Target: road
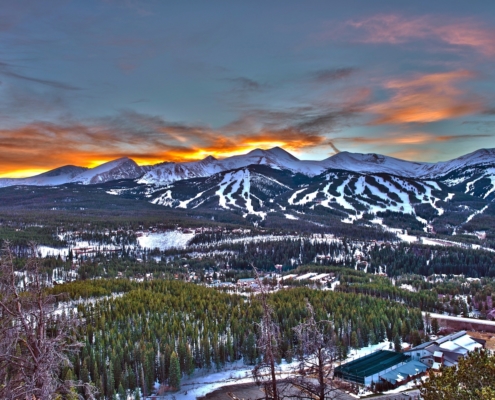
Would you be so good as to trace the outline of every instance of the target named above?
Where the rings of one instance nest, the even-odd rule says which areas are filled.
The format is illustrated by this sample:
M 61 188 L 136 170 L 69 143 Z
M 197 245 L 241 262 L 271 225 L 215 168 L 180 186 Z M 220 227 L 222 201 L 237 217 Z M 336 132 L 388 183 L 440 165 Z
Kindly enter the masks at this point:
M 450 320 L 455 321 L 469 323 L 473 324 L 472 323 L 484 325 L 493 326 L 495 327 L 495 321 L 486 320 L 470 318 L 451 316 L 441 314 L 433 313 L 429 313 L 431 318 Z M 423 316 L 425 316 L 427 312 L 423 312 Z

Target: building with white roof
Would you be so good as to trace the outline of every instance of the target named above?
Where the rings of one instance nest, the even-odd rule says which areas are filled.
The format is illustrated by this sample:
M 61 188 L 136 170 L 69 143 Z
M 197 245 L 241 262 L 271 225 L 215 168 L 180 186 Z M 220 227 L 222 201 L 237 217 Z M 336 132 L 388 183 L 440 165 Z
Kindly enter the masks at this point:
M 426 342 L 422 344 L 404 352 L 405 355 L 410 355 L 413 360 L 419 361 L 432 368 L 438 370 L 442 366 L 452 366 L 457 365 L 459 357 L 464 357 L 470 352 L 484 347 L 485 341 L 481 339 L 476 339 L 469 336 L 465 330 L 445 336 L 434 341 Z

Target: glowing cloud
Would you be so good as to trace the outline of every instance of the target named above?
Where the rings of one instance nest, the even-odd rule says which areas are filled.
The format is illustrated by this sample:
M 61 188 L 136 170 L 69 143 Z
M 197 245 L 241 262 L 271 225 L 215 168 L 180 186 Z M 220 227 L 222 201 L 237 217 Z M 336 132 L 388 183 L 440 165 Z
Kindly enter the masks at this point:
M 355 21 L 349 21 L 346 25 L 356 29 L 359 34 L 358 41 L 365 43 L 378 43 L 399 44 L 416 40 L 435 39 L 451 46 L 462 46 L 474 49 L 487 56 L 495 56 L 495 30 L 482 27 L 479 23 L 471 19 L 446 20 L 441 17 L 425 16 L 410 18 L 392 14 L 376 15 L 366 19 Z
M 463 116 L 481 111 L 483 106 L 480 100 L 464 94 L 462 90 L 454 86 L 460 81 L 466 80 L 475 76 L 472 72 L 464 70 L 450 72 L 421 75 L 409 80 L 393 80 L 385 83 L 384 87 L 394 93 L 390 99 L 384 102 L 372 105 L 367 108 L 368 112 L 378 115 L 370 124 L 387 124 L 425 123 Z
M 391 153 L 389 155 L 393 157 L 405 160 L 416 161 L 429 161 L 432 155 L 438 153 L 434 149 L 414 148 L 409 148 Z
M 343 142 L 355 144 L 368 144 L 384 146 L 399 146 L 403 145 L 412 146 L 433 143 L 454 142 L 454 141 L 478 139 L 493 137 L 493 135 L 489 134 L 439 135 L 425 132 L 394 132 L 378 137 L 371 136 L 367 137 L 362 137 L 338 138 L 332 139 L 336 142 Z

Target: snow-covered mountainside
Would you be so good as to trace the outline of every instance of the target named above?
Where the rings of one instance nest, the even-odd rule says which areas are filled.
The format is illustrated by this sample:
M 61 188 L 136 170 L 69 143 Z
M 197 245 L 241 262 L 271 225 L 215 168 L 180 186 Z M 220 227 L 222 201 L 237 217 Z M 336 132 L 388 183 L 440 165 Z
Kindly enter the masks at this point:
M 411 162 L 377 154 L 370 154 L 352 153 L 344 151 L 332 156 L 322 161 L 326 168 L 337 169 L 361 173 L 387 173 L 407 177 L 419 177 L 423 175 L 425 169 L 435 164 Z
M 111 161 L 94 168 L 86 170 L 86 171 L 74 177 L 71 181 L 84 184 L 93 184 L 107 182 L 112 180 L 129 179 L 136 179 L 143 175 L 145 171 L 142 167 L 138 166 L 133 160 L 125 157 Z
M 302 175 L 297 176 L 281 171 L 274 175 L 271 168 L 252 166 L 217 174 L 211 177 L 173 183 L 149 196 L 152 203 L 175 208 L 210 208 L 241 211 L 244 217 L 250 214 L 264 219 L 269 213 L 283 212 L 286 218 L 297 218 L 297 213 L 302 214 L 304 207 L 313 209 L 320 207 L 334 211 L 344 219 L 349 221 L 362 218 L 366 214 L 390 211 L 400 213 L 409 214 L 422 223 L 426 222 L 425 218 L 421 217 L 426 209 L 431 215 L 442 215 L 444 211 L 443 207 L 453 196 L 446 185 L 440 185 L 434 181 L 398 177 L 386 174 L 361 174 L 335 170 L 315 177 L 302 179 Z
M 443 175 L 462 168 L 478 165 L 483 166 L 495 165 L 495 147 L 490 149 L 480 149 L 474 152 L 470 153 L 449 161 L 433 164 L 434 167 L 428 169 L 428 172 L 425 172 L 423 176 L 429 175 L 430 177 Z
M 70 165 L 68 165 L 28 178 L 17 178 L 19 179 L 12 178 L 0 179 L 0 187 L 19 185 L 55 186 L 60 185 L 70 182 L 73 178 L 86 171 L 87 168 Z
M 413 162 L 376 154 L 366 154 L 343 152 L 336 154 L 321 162 L 328 168 L 343 170 L 362 173 L 387 173 L 403 177 L 416 178 L 435 178 L 460 168 L 477 165 L 495 164 L 495 149 L 481 149 L 476 151 L 449 161 L 434 163 L 427 163 Z
M 273 170 L 267 167 L 251 166 L 216 174 L 209 178 L 202 178 L 177 182 L 164 188 L 150 195 L 150 201 L 155 204 L 176 208 L 198 209 L 205 208 L 221 209 L 228 211 L 240 211 L 244 218 L 248 215 L 254 215 L 264 219 L 266 215 L 266 208 L 271 198 L 293 190 L 290 186 L 277 180 L 280 174 L 284 180 L 290 179 L 284 172 L 269 173 Z

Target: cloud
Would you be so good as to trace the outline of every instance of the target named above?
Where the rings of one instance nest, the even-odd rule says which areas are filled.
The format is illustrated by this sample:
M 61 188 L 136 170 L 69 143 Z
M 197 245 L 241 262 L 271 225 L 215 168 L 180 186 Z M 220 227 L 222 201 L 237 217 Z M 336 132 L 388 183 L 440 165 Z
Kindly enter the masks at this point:
M 443 120 L 481 112 L 484 108 L 480 99 L 466 94 L 456 86 L 460 82 L 476 76 L 472 71 L 463 70 L 450 72 L 419 75 L 411 79 L 391 80 L 385 83 L 384 87 L 393 93 L 392 97 L 386 101 L 368 106 L 367 111 L 378 116 L 370 122 L 374 125 L 391 124 L 425 123 Z
M 493 138 L 494 134 L 469 134 L 447 135 L 436 134 L 427 132 L 402 132 L 390 132 L 386 134 L 377 136 L 336 137 L 331 139 L 331 142 L 339 147 L 344 145 L 353 147 L 368 148 L 368 151 L 379 152 L 396 158 L 414 161 L 426 161 L 430 162 L 437 157 L 439 153 L 439 149 L 443 149 L 456 143 L 464 141 L 469 143 L 477 139 L 486 139 Z
M 473 127 L 476 131 L 483 132 L 493 132 L 495 127 L 495 121 L 466 121 L 462 122 L 462 125 L 468 125 Z
M 445 45 L 456 47 L 464 47 L 473 49 L 487 56 L 495 56 L 495 30 L 484 27 L 477 21 L 470 18 L 447 19 L 441 16 L 434 16 L 406 17 L 395 14 L 383 14 L 360 20 L 348 21 L 345 26 L 354 30 L 353 35 L 354 40 L 364 43 L 384 44 L 401 44 L 419 40 L 436 40 Z
M 356 40 L 366 43 L 385 43 L 394 44 L 403 43 L 415 39 L 422 39 L 429 36 L 431 32 L 429 21 L 429 17 L 406 18 L 399 15 L 389 14 L 387 15 L 376 15 L 372 17 L 356 21 L 348 21 L 346 25 L 356 29 L 360 35 Z
M 390 153 L 389 156 L 397 158 L 402 160 L 419 161 L 430 161 L 432 157 L 438 153 L 436 150 L 430 148 L 426 149 L 422 148 L 407 148 L 402 150 Z
M 12 71 L 12 66 L 9 64 L 0 61 L 0 74 L 17 79 L 26 81 L 33 82 L 48 86 L 59 89 L 68 90 L 81 90 L 81 88 L 72 85 L 57 81 L 51 80 L 41 79 L 29 76 Z
M 345 108 L 341 110 L 324 112 L 325 113 L 318 113 L 315 115 L 309 115 L 304 117 L 301 122 L 297 123 L 297 128 L 303 131 L 315 132 L 330 131 L 339 123 L 356 115 L 361 112 L 364 108 L 356 105 L 357 106 Z
M 388 146 L 407 145 L 407 146 L 428 144 L 478 139 L 493 137 L 493 134 L 472 134 L 450 135 L 438 135 L 430 133 L 422 132 L 405 133 L 397 132 L 378 137 L 366 137 L 362 136 L 346 138 L 334 138 L 333 142 L 343 142 L 357 144 L 370 144 L 384 146 Z
M 258 91 L 264 88 L 266 85 L 260 83 L 252 79 L 244 77 L 236 77 L 238 78 L 235 78 L 227 79 L 232 82 L 236 85 L 236 89 L 238 90 L 245 91 Z
M 314 72 L 312 75 L 312 79 L 319 83 L 327 83 L 339 80 L 346 78 L 352 74 L 356 72 L 356 69 L 351 67 L 345 67 L 341 68 L 331 69 L 326 69 Z
M 493 137 L 489 134 L 461 135 L 438 135 L 422 132 L 406 133 L 393 133 L 380 137 L 329 138 L 329 133 L 335 134 L 346 120 L 361 112 L 360 104 L 349 104 L 345 108 L 330 110 L 313 106 L 306 106 L 285 110 L 252 110 L 230 124 L 217 128 L 199 124 L 188 124 L 170 121 L 158 116 L 148 115 L 126 110 L 114 116 L 96 119 L 86 123 L 70 120 L 53 123 L 39 121 L 9 129 L 0 129 L 0 176 L 12 175 L 28 175 L 35 171 L 42 171 L 69 164 L 91 167 L 124 156 L 129 156 L 141 164 L 152 164 L 164 161 L 193 161 L 212 155 L 218 158 L 245 153 L 256 148 L 271 148 L 277 145 L 293 152 L 317 150 L 338 153 L 341 144 L 374 145 L 393 149 L 409 149 L 410 155 L 402 158 L 412 158 L 412 152 L 428 144 Z M 426 158 L 423 153 L 420 159 Z

